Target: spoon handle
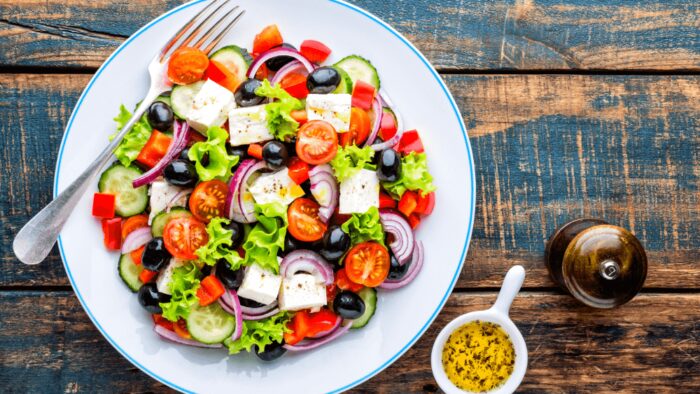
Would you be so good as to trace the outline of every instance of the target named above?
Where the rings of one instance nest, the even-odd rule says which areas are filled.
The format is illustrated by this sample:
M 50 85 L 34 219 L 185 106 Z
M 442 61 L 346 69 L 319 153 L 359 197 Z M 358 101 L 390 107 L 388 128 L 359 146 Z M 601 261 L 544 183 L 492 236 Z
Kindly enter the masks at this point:
M 492 308 L 506 315 L 508 315 L 512 302 L 518 293 L 525 279 L 525 271 L 523 267 L 519 265 L 517 265 L 510 268 L 505 277 L 497 299 Z

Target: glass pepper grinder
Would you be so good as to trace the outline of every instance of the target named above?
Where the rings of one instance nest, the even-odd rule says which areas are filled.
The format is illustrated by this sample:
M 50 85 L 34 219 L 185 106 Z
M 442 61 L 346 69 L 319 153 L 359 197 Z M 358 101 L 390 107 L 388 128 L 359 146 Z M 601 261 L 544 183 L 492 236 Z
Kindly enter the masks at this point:
M 596 308 L 613 308 L 626 303 L 639 293 L 645 281 L 647 272 L 647 260 L 645 252 L 639 240 L 631 233 L 623 228 L 609 224 L 599 219 L 584 218 L 567 223 L 556 231 L 547 242 L 545 253 L 545 263 L 553 280 L 577 299 L 587 305 Z

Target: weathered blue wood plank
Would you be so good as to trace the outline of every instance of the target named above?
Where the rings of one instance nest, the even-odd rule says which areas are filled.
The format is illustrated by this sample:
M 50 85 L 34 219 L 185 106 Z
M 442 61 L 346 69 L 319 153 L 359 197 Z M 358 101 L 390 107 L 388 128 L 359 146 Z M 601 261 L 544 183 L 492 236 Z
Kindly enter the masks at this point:
M 632 1 L 608 0 L 593 2 L 582 0 L 414 0 L 354 0 L 353 3 L 365 8 L 386 20 L 415 43 L 439 68 L 483 70 L 504 69 L 524 69 L 700 70 L 700 7 L 697 2 L 681 0 L 662 1 L 656 0 Z M 88 2 L 75 0 L 40 2 L 21 0 L 0 2 L 0 66 L 97 67 L 120 42 L 149 20 L 181 2 L 172 0 L 146 1 L 110 1 Z
M 519 392 L 560 392 L 564 386 L 568 392 L 614 392 L 623 388 L 638 392 L 699 392 L 700 377 L 697 373 L 697 360 L 700 356 L 700 343 L 697 339 L 696 324 L 700 316 L 700 310 L 687 307 L 700 304 L 700 294 L 641 295 L 629 304 L 613 313 L 606 311 L 593 311 L 567 296 L 528 292 L 517 297 L 511 310 L 512 318 L 522 331 L 528 345 L 529 357 L 528 371 Z M 0 386 L 7 392 L 26 393 L 171 392 L 133 367 L 106 342 L 95 329 L 71 292 L 0 292 Z M 359 387 L 355 392 L 396 392 L 399 384 L 403 393 L 420 393 L 437 391 L 430 369 L 430 350 L 439 328 L 458 315 L 470 311 L 488 308 L 495 299 L 495 293 L 453 294 L 431 329 L 416 345 L 387 370 Z M 143 339 L 158 341 L 154 333 L 142 332 L 153 337 Z
M 651 264 L 647 287 L 700 288 L 700 193 L 698 186 L 700 165 L 700 77 L 648 76 L 494 75 L 484 76 L 449 76 L 445 78 L 457 99 L 471 134 L 477 175 L 477 208 L 473 241 L 459 287 L 499 286 L 503 272 L 514 263 L 525 264 L 530 272 L 526 286 L 551 286 L 542 264 L 544 241 L 555 228 L 568 220 L 582 216 L 600 217 L 633 230 L 648 249 Z M 0 125 L 0 161 L 7 176 L 0 177 L 0 240 L 2 244 L 0 258 L 7 269 L 0 270 L 0 285 L 66 284 L 58 258 L 53 254 L 47 265 L 36 268 L 22 266 L 12 257 L 10 245 L 12 236 L 31 215 L 49 201 L 56 151 L 68 113 L 88 78 L 62 75 L 36 76 L 0 76 L 0 118 L 5 119 Z

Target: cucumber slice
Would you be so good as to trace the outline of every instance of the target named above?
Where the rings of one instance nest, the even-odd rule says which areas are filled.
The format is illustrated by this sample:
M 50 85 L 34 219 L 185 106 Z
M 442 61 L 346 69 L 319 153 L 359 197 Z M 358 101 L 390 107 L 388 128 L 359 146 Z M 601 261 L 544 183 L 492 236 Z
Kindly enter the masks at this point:
M 350 77 L 354 84 L 356 80 L 361 80 L 374 86 L 378 91 L 380 88 L 380 80 L 376 68 L 372 65 L 370 61 L 359 56 L 355 55 L 351 55 L 342 59 L 333 66 L 343 69 Z
M 171 219 L 183 217 L 191 217 L 192 215 L 187 209 L 180 207 L 174 207 L 168 212 L 161 212 L 156 215 L 153 220 L 151 225 L 152 235 L 155 237 L 162 237 L 164 228 Z
M 365 310 L 363 315 L 353 321 L 351 328 L 356 329 L 361 328 L 368 324 L 368 323 L 374 314 L 376 309 L 377 299 L 377 291 L 373 288 L 363 288 L 358 294 L 365 304 Z
M 338 86 L 334 92 L 333 90 L 333 94 L 352 94 L 353 86 L 353 81 L 346 71 L 339 67 L 332 67 L 340 73 L 341 80 Z
M 142 265 L 136 265 L 133 260 L 130 256 L 130 254 L 121 255 L 118 266 L 119 275 L 123 281 L 132 292 L 137 292 L 142 285 L 142 283 L 139 278 L 139 276 L 144 269 Z
M 172 106 L 171 101 L 171 99 L 169 95 L 162 95 L 158 97 L 157 97 L 155 101 L 163 102 L 169 106 Z
M 200 342 L 207 344 L 213 344 L 220 343 L 231 336 L 235 328 L 235 318 L 229 314 L 217 303 L 214 303 L 204 307 L 196 305 L 191 308 L 187 321 L 187 328 L 193 338 Z
M 186 118 L 192 106 L 195 97 L 205 82 L 206 81 L 201 81 L 188 85 L 178 85 L 174 86 L 170 97 L 172 111 L 178 118 L 182 119 Z
M 101 193 L 108 193 L 116 195 L 115 210 L 116 214 L 123 217 L 129 217 L 144 212 L 148 204 L 148 196 L 147 187 L 143 186 L 135 189 L 132 185 L 133 180 L 137 178 L 142 174 L 141 170 L 134 166 L 126 167 L 118 163 L 116 163 L 104 171 L 98 183 L 98 188 Z
M 210 59 L 220 63 L 228 69 L 233 75 L 237 76 L 238 81 L 245 81 L 247 78 L 246 73 L 252 61 L 252 59 L 247 50 L 234 45 L 229 45 L 218 50 L 211 55 Z

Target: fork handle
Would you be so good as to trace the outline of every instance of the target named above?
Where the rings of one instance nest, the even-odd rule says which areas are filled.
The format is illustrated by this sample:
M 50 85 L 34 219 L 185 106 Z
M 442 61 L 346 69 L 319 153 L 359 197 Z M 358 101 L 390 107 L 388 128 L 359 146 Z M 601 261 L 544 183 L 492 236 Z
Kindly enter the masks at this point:
M 146 110 L 155 100 L 161 92 L 151 88 L 128 122 L 110 143 L 88 167 L 85 171 L 52 201 L 30 220 L 17 234 L 13 242 L 13 250 L 18 259 L 25 264 L 30 265 L 39 264 L 47 257 L 54 245 L 63 226 L 73 210 L 98 173 L 110 160 L 113 156 L 113 152 L 124 137 L 144 114 Z

